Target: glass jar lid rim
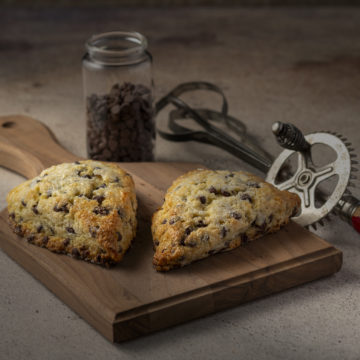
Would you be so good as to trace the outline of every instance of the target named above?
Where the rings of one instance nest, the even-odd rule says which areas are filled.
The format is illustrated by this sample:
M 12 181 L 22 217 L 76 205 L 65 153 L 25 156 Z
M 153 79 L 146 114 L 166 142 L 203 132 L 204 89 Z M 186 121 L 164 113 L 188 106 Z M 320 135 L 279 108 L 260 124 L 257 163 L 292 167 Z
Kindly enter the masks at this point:
M 89 38 L 85 44 L 86 48 L 90 54 L 97 54 L 110 57 L 115 56 L 131 56 L 142 52 L 146 50 L 147 46 L 147 40 L 145 36 L 138 32 L 132 31 L 114 31 L 110 32 L 107 32 L 94 35 Z M 126 48 L 118 49 L 109 49 L 98 46 L 102 40 L 124 40 L 128 42 L 134 46 Z

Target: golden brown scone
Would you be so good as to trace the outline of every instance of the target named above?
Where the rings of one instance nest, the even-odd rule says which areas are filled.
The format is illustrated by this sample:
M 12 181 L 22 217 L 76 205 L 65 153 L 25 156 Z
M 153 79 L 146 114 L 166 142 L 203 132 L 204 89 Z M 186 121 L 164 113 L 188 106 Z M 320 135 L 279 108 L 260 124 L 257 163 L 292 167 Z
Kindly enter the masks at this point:
M 155 249 L 153 263 L 158 271 L 165 271 L 186 265 L 194 261 L 222 251 L 228 251 L 268 233 L 275 232 L 288 222 L 290 217 L 296 214 L 300 208 L 301 204 L 300 198 L 295 194 L 285 191 L 281 191 L 252 174 L 241 172 L 202 170 L 196 170 L 183 175 L 176 179 L 166 194 L 163 206 L 153 215 L 152 224 L 152 232 Z
M 52 166 L 44 171 L 38 176 L 21 184 L 10 191 L 7 197 L 10 224 L 15 233 L 24 237 L 31 243 L 59 253 L 65 253 L 84 260 L 99 264 L 108 265 L 120 262 L 135 235 L 137 222 L 136 217 L 137 202 L 134 187 L 134 183 L 130 175 L 117 166 L 109 163 L 103 163 L 98 161 L 86 160 Z

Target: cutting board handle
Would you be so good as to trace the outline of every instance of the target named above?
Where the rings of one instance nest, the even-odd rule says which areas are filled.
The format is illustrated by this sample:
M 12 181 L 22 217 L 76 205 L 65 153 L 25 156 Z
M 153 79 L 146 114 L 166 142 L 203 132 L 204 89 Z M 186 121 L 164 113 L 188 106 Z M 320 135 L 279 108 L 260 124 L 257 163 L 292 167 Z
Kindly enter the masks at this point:
M 44 169 L 48 167 L 59 163 L 79 160 L 79 157 L 69 152 L 58 143 L 53 133 L 43 124 L 39 121 L 30 117 L 21 115 L 0 116 L 0 165 L 17 173 L 27 178 L 31 178 L 36 176 Z

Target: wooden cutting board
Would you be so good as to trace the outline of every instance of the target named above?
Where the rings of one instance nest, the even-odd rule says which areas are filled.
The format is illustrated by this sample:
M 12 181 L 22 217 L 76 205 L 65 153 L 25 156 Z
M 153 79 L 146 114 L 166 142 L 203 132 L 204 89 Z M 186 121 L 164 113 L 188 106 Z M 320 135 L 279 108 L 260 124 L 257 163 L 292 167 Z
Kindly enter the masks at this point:
M 276 234 L 266 236 L 232 252 L 216 255 L 183 268 L 166 273 L 157 273 L 152 266 L 153 251 L 150 230 L 151 215 L 162 203 L 165 190 L 175 178 L 186 171 L 200 166 L 187 163 L 121 163 L 122 167 L 132 174 L 135 180 L 139 205 L 138 216 L 139 220 L 138 233 L 123 262 L 110 270 L 46 250 L 27 243 L 24 239 L 12 233 L 7 224 L 7 210 L 0 212 L 0 245 L 5 252 L 40 281 L 109 340 L 119 342 L 190 320 L 263 296 L 335 273 L 342 267 L 342 253 L 331 245 L 298 225 L 291 223 Z M 48 166 L 67 161 L 74 161 L 80 159 L 61 147 L 47 128 L 36 120 L 23 116 L 0 117 L 0 165 L 31 178 Z

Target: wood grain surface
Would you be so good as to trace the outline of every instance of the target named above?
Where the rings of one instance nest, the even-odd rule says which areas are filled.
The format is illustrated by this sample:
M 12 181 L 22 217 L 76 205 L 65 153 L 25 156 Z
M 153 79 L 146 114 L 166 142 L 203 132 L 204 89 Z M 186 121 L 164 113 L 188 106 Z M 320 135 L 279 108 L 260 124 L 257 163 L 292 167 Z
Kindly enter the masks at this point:
M 138 218 L 139 222 L 137 235 L 130 250 L 122 263 L 111 269 L 107 269 L 62 255 L 52 253 L 45 249 L 34 246 L 12 233 L 7 224 L 7 211 L 2 211 L 0 215 L 0 245 L 5 252 L 46 286 L 107 338 L 112 341 L 119 342 L 186 321 L 335 273 L 342 266 L 342 253 L 331 245 L 298 225 L 291 223 L 276 234 L 268 235 L 232 252 L 216 255 L 183 268 L 166 273 L 159 273 L 154 270 L 152 264 L 153 251 L 150 230 L 151 215 L 162 203 L 165 190 L 178 175 L 200 166 L 196 164 L 182 163 L 121 163 L 122 167 L 134 176 L 139 204 Z M 35 176 L 44 168 L 57 163 L 79 159 L 62 148 L 48 129 L 38 121 L 24 116 L 0 117 L 0 164 L 27 177 Z

